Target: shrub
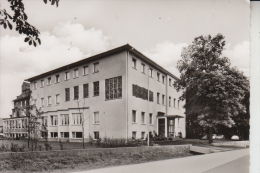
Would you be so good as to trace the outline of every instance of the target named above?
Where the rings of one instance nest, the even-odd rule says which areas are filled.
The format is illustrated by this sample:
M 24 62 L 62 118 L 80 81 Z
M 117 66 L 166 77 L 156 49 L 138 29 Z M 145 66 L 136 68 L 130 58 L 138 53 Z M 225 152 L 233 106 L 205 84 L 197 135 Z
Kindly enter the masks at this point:
M 52 150 L 52 148 L 50 144 L 48 143 L 46 143 L 44 144 L 45 148 L 46 151 L 51 150 Z
M 15 144 L 11 143 L 11 149 L 10 147 L 11 152 L 18 152 L 19 151 L 19 147 L 18 144 Z
M 0 152 L 5 152 L 9 151 L 9 145 L 7 144 L 2 144 L 2 146 L 0 148 Z

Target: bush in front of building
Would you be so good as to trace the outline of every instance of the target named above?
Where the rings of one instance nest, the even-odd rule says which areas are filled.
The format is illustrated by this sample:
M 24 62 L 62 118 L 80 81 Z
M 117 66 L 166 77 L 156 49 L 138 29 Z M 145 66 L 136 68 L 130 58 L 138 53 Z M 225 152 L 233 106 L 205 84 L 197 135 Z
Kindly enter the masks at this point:
M 17 144 L 15 144 L 11 143 L 10 147 L 8 144 L 2 144 L 2 146 L 0 148 L 0 152 L 24 152 L 26 147 L 26 145 L 24 144 L 21 146 L 20 146 Z
M 134 147 L 139 146 L 139 142 L 137 141 L 133 141 L 132 139 L 128 139 L 128 140 L 125 138 L 114 138 L 105 137 L 102 139 L 103 138 L 99 138 L 97 141 L 97 146 L 104 148 L 108 148 L 123 147 Z

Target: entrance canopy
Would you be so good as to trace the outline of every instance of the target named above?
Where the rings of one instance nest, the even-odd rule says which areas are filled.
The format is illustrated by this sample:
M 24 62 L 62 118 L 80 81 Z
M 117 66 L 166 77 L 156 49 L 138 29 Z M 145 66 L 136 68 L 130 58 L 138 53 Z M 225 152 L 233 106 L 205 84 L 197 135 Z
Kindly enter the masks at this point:
M 165 113 L 161 112 L 158 111 L 157 116 L 159 118 L 166 118 L 164 117 L 171 118 L 185 118 L 183 116 L 179 115 L 165 115 Z

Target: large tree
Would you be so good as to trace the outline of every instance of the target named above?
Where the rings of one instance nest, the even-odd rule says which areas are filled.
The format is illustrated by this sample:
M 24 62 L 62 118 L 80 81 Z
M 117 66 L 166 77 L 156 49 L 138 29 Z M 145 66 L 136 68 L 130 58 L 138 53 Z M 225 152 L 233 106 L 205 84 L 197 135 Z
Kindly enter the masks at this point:
M 223 125 L 229 127 L 235 126 L 234 118 L 246 110 L 245 106 L 242 102 L 249 87 L 249 83 L 246 77 L 240 71 L 235 68 L 231 68 L 229 59 L 221 55 L 225 45 L 224 37 L 221 33 L 213 37 L 209 36 L 202 36 L 196 37 L 192 43 L 187 47 L 183 49 L 181 56 L 182 59 L 178 61 L 177 67 L 181 75 L 179 80 L 175 82 L 176 91 L 183 90 L 183 93 L 180 98 L 182 100 L 186 100 L 185 108 L 187 116 L 196 116 L 200 125 L 209 129 L 208 133 L 209 141 L 212 144 L 212 130 L 215 125 Z
M 28 17 L 25 11 L 24 2 L 23 4 L 22 0 L 7 0 L 10 4 L 11 13 L 8 13 L 6 9 L 2 9 L 1 5 L 0 8 L 0 25 L 2 25 L 5 29 L 9 28 L 11 31 L 14 23 L 16 31 L 20 33 L 18 34 L 24 34 L 26 35 L 25 42 L 28 42 L 29 45 L 34 45 L 36 48 L 37 42 L 41 45 L 41 41 L 39 37 L 40 32 L 39 32 L 37 28 L 32 25 L 28 22 Z M 49 0 L 53 6 L 55 3 L 58 7 L 58 4 L 59 0 Z M 43 0 L 45 4 L 46 4 L 48 0 Z

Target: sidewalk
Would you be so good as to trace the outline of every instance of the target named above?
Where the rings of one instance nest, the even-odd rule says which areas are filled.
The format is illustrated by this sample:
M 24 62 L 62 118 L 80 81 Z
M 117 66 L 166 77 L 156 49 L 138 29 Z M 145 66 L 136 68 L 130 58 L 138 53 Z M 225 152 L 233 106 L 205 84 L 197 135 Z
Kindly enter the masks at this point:
M 81 171 L 81 173 L 85 172 L 90 173 L 123 173 L 121 172 L 128 173 L 147 173 L 145 172 L 154 173 L 162 172 L 165 173 L 203 173 L 201 172 L 210 173 L 214 173 L 220 171 L 221 173 L 232 172 L 240 173 L 245 173 L 249 172 L 249 149 L 241 149 L 239 150 L 223 152 L 201 155 L 194 156 L 182 158 L 151 162 L 139 164 L 114 167 L 99 169 L 87 171 Z

